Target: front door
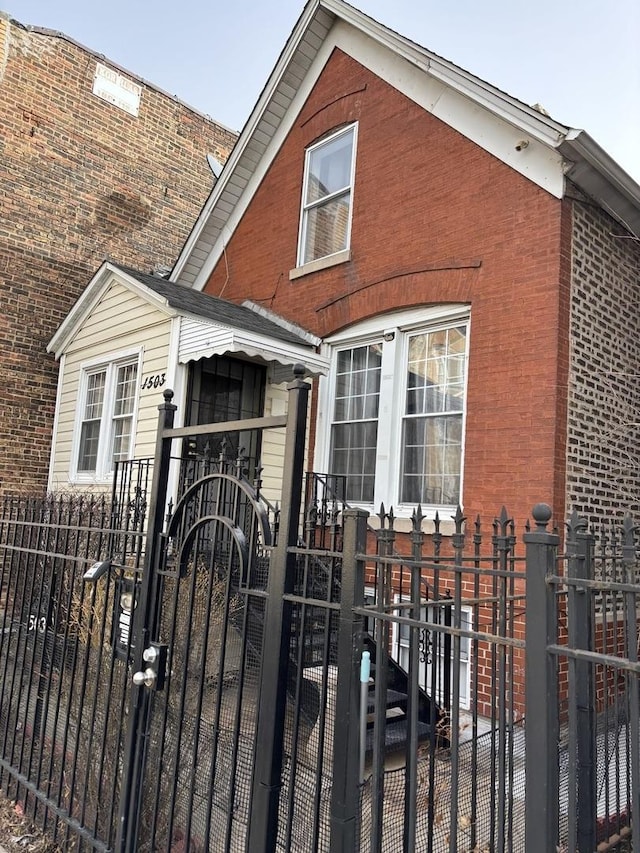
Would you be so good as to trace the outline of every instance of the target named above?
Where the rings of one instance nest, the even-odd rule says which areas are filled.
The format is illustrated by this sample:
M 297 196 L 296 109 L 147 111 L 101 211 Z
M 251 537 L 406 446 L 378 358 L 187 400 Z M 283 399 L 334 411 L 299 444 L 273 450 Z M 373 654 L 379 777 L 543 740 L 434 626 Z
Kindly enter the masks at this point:
M 265 367 L 251 362 L 224 356 L 216 356 L 191 363 L 190 371 L 188 414 L 188 425 L 219 423 L 249 418 L 261 417 L 264 413 L 266 374 Z M 185 442 L 187 458 L 216 460 L 223 451 L 227 458 L 245 457 L 249 478 L 253 477 L 260 454 L 260 432 L 231 431 L 213 436 L 197 436 Z

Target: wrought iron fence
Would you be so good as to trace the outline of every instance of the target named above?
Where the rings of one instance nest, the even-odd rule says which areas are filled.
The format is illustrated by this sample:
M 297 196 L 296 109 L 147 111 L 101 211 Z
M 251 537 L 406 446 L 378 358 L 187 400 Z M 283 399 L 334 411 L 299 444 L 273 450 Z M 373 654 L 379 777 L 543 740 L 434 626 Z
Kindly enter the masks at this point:
M 339 838 L 344 851 L 515 851 L 558 848 L 568 853 L 604 850 L 631 835 L 632 815 L 640 813 L 640 708 L 637 616 L 640 592 L 638 529 L 629 518 L 619 531 L 590 532 L 576 515 L 570 519 L 563 542 L 548 530 L 550 511 L 536 507 L 533 530 L 518 531 L 504 509 L 489 527 L 457 513 L 446 536 L 437 516 L 427 536 L 421 511 L 414 512 L 411 534 L 400 537 L 392 511 L 380 511 L 374 551 L 366 513 L 338 506 L 327 489 L 308 502 L 295 545 L 286 546 L 286 584 L 280 602 L 287 617 L 282 655 L 271 660 L 264 680 L 285 678 L 278 816 L 273 849 L 324 851 Z M 67 848 L 111 850 L 115 842 L 131 670 L 131 617 L 145 549 L 146 475 L 131 468 L 114 501 L 70 495 L 43 499 L 4 499 L 0 513 L 0 778 L 5 793 L 24 802 L 27 813 Z M 239 661 L 256 668 L 260 645 L 271 640 L 265 576 L 252 570 L 247 590 L 265 610 L 258 623 L 256 606 L 247 610 L 259 639 Z M 249 820 L 250 790 L 234 783 L 233 849 L 243 849 L 241 826 Z M 201 606 L 197 582 L 181 606 L 180 645 L 188 636 L 191 607 Z M 253 766 L 252 745 L 240 739 L 236 745 L 237 774 Z M 223 516 L 219 494 L 214 514 L 206 488 L 196 514 L 185 518 L 186 530 L 200 513 Z M 197 830 L 209 849 L 222 849 L 213 822 Z M 212 774 L 227 772 L 212 759 L 206 766 L 214 811 L 220 809 Z M 198 551 L 218 565 L 214 544 L 202 536 Z M 257 680 L 253 685 L 251 720 L 261 715 Z M 157 820 L 164 812 L 159 803 L 140 820 Z M 235 637 L 232 611 L 223 630 Z M 204 677 L 212 667 L 197 660 Z M 265 747 L 256 728 L 257 753 Z M 245 516 L 236 512 L 238 530 Z
M 143 549 L 143 513 L 120 512 L 107 498 L 64 495 L 39 498 L 5 498 L 0 514 L 0 587 L 2 594 L 0 626 L 0 778 L 5 794 L 22 802 L 27 815 L 50 833 L 54 841 L 80 849 L 108 850 L 113 847 L 127 706 L 127 676 L 133 603 Z
M 533 509 L 537 528 L 528 534 L 528 601 L 535 605 L 535 617 L 527 622 L 527 677 L 528 713 L 537 719 L 527 741 L 527 770 L 528 790 L 527 839 L 531 845 L 534 838 L 548 849 L 556 846 L 569 853 L 616 849 L 622 840 L 631 836 L 634 816 L 640 815 L 640 681 L 638 615 L 640 604 L 640 544 L 638 528 L 628 516 L 620 526 L 603 526 L 597 535 L 588 529 L 586 520 L 573 513 L 567 524 L 564 553 L 559 553 L 559 538 L 547 532 L 550 510 L 542 505 Z

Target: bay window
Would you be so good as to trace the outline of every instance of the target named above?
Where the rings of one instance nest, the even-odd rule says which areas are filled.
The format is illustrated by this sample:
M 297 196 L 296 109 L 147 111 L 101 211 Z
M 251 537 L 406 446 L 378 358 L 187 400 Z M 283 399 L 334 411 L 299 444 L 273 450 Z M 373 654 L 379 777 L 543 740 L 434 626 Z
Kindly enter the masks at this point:
M 456 507 L 461 501 L 468 328 L 468 309 L 443 308 L 425 312 L 407 311 L 365 322 L 327 341 L 332 351 L 332 374 L 324 383 L 321 404 L 317 468 L 346 478 L 346 496 L 349 503 L 378 507 L 381 502 L 388 506 Z

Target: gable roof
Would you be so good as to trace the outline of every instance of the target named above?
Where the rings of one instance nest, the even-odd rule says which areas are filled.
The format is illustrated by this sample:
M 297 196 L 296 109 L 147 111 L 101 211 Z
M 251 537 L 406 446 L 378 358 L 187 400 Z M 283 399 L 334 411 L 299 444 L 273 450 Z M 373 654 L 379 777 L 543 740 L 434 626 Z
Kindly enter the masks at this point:
M 228 326 L 240 328 L 281 341 L 308 346 L 311 342 L 303 332 L 297 333 L 242 305 L 237 304 L 152 275 L 142 273 L 131 268 L 113 264 L 114 269 L 118 269 L 147 287 L 165 300 L 167 304 L 181 314 L 190 314 L 198 318 L 206 318 Z
M 228 352 L 240 353 L 288 367 L 301 362 L 309 375 L 327 373 L 328 359 L 314 351 L 320 341 L 315 336 L 262 309 L 256 310 L 126 267 L 105 261 L 96 273 L 47 346 L 47 352 L 54 352 L 56 359 L 61 356 L 109 287 L 116 281 L 170 317 L 180 317 L 181 331 L 178 358 L 182 363 Z
M 436 116 L 560 199 L 565 193 L 565 175 L 633 233 L 640 236 L 640 187 L 585 131 L 569 128 L 370 18 L 342 0 L 309 0 L 292 32 L 172 271 L 170 279 L 201 290 L 312 88 L 334 47 L 340 47 Z

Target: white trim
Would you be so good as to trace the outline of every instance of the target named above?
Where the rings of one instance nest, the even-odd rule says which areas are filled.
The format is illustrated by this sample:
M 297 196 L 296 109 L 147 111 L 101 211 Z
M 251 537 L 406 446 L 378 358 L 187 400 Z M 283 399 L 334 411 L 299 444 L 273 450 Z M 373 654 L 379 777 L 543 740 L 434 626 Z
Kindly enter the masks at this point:
M 143 356 L 144 350 L 142 346 L 117 351 L 106 356 L 96 356 L 81 363 L 79 368 L 80 374 L 70 459 L 69 482 L 80 485 L 110 483 L 114 470 L 107 470 L 106 460 L 109 441 L 105 439 L 105 429 L 109 434 L 112 421 L 113 399 L 112 375 L 114 367 L 122 363 L 132 362 L 137 358 L 136 393 L 132 414 L 132 441 L 130 449 L 130 459 L 134 456 L 136 438 L 138 427 L 138 415 L 140 400 L 139 386 L 142 374 Z M 89 374 L 102 367 L 107 371 L 107 384 L 105 388 L 104 403 L 100 423 L 100 435 L 95 474 L 78 471 L 78 456 L 80 448 L 80 440 Z
M 142 283 L 109 262 L 104 262 L 92 278 L 47 345 L 46 350 L 55 354 L 56 359 L 60 358 L 78 330 L 89 316 L 105 293 L 113 284 L 117 283 L 130 290 L 168 316 L 175 316 L 178 312 L 169 306 L 166 299 L 153 291 Z
M 480 80 L 440 61 L 427 51 L 413 46 L 413 55 L 371 38 L 363 31 L 354 31 L 343 22 L 338 22 L 331 33 L 335 45 L 414 102 L 477 145 L 559 199 L 564 194 L 564 177 L 563 158 L 555 149 L 568 129 L 551 121 L 532 109 L 512 99 Z M 523 149 L 517 148 L 524 136 L 529 144 Z M 417 60 L 416 49 L 424 58 Z
M 55 464 L 55 457 L 58 438 L 58 432 L 60 417 L 61 402 L 66 362 L 66 355 L 63 354 L 60 359 L 56 395 L 53 425 L 52 430 L 51 451 L 50 455 L 47 488 L 49 492 L 54 490 L 55 486 L 54 470 Z
M 331 259 L 337 255 L 350 250 L 353 207 L 355 168 L 358 133 L 358 121 L 340 128 L 330 133 L 306 148 L 304 155 L 304 162 L 300 212 L 298 238 L 297 258 L 298 270 L 315 262 Z M 348 190 L 349 196 L 349 207 L 344 249 L 315 257 L 305 262 L 304 256 L 310 211 L 323 207 L 335 198 L 344 195 Z M 352 133 L 349 183 L 340 189 L 330 193 L 312 203 L 307 203 L 306 198 L 309 180 L 311 159 L 314 154 L 338 139 Z
M 351 260 L 351 251 L 349 248 L 314 260 L 293 269 L 289 273 L 289 280 L 292 281 L 311 273 L 347 262 Z
M 178 363 L 182 322 L 182 316 L 177 316 L 171 319 L 169 338 L 169 347 L 167 357 L 167 380 L 166 387 L 174 391 L 175 399 L 178 399 L 178 392 L 176 386 L 176 374 L 178 367 Z
M 332 365 L 328 376 L 322 376 L 319 383 L 314 468 L 319 471 L 329 471 L 330 438 L 333 419 L 332 411 L 335 391 L 335 369 L 337 353 L 342 350 L 375 342 L 383 342 L 379 403 L 374 496 L 373 502 L 358 504 L 373 516 L 382 502 L 387 507 L 392 506 L 397 516 L 401 518 L 410 516 L 416 506 L 400 503 L 400 486 L 401 444 L 406 372 L 401 369 L 406 362 L 408 333 L 421 330 L 430 331 L 464 322 L 467 332 L 464 374 L 465 400 L 462 412 L 462 435 L 459 502 L 462 503 L 464 483 L 465 436 L 466 430 L 468 366 L 471 328 L 470 307 L 466 305 L 442 305 L 390 313 L 367 319 L 326 339 L 322 349 Z M 454 514 L 458 506 L 433 504 L 421 507 L 426 518 L 432 519 L 437 511 L 441 515 Z
M 327 373 L 329 366 L 327 358 L 309 348 L 247 331 L 226 326 L 217 325 L 213 321 L 199 320 L 185 316 L 182 321 L 178 359 L 180 363 L 184 363 L 226 353 L 243 353 L 252 357 L 260 358 L 266 362 L 276 362 L 288 366 L 292 366 L 297 363 L 303 364 L 309 374 L 314 375 Z
M 174 392 L 173 402 L 177 407 L 174 418 L 174 427 L 182 427 L 185 422 L 187 405 L 188 365 L 180 364 L 178 360 L 183 317 L 177 316 L 171 321 L 170 338 L 167 369 L 168 382 L 167 387 Z M 167 489 L 167 500 L 176 500 L 179 480 L 179 465 L 171 464 L 169 470 Z M 171 454 L 179 459 L 182 457 L 183 439 L 177 439 Z
M 325 38 L 302 82 L 297 88 L 281 121 L 276 128 L 264 152 L 254 159 L 249 148 L 251 138 L 243 131 L 183 249 L 170 277 L 172 281 L 187 284 L 198 290 L 202 290 L 262 181 L 293 126 L 297 117 L 330 57 L 334 47 L 330 39 Z M 218 209 L 218 204 L 237 167 L 248 169 L 249 176 L 240 194 L 233 203 L 230 210 Z M 215 214 L 216 221 L 215 234 L 209 235 L 207 229 Z M 193 265 L 196 275 L 185 276 L 187 265 Z M 250 163 L 239 163 L 240 157 L 246 153 Z M 204 261 L 195 255 L 200 252 L 205 255 Z
M 294 28 L 214 188 L 188 238 L 172 273 L 171 279 L 202 289 L 260 184 L 335 46 L 339 47 L 412 100 L 529 179 L 560 199 L 566 190 L 563 175 L 567 170 L 578 186 L 591 195 L 590 187 L 597 186 L 596 199 L 620 222 L 640 233 L 640 186 L 583 132 L 562 124 L 384 26 L 340 0 L 318 0 L 308 3 Z

